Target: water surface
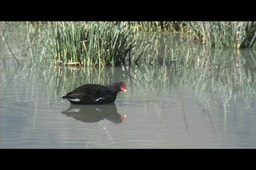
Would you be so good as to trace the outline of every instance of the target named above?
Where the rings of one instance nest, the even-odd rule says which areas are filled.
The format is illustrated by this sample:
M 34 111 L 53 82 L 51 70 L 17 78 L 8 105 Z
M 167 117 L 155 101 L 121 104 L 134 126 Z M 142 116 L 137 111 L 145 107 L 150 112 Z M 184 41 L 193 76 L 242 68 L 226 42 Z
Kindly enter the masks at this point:
M 181 84 L 177 85 L 168 81 L 164 85 L 162 81 L 147 81 L 143 79 L 139 81 L 127 81 L 126 84 L 128 89 L 128 93 L 120 92 L 114 105 L 84 106 L 73 106 L 67 101 L 60 97 L 70 90 L 63 89 L 54 90 L 55 86 L 52 89 L 47 78 L 35 72 L 29 71 L 30 67 L 26 66 L 22 66 L 11 76 L 1 76 L 1 104 L 0 108 L 1 112 L 0 118 L 1 124 L 1 138 L 0 147 L 3 148 L 195 148 L 254 148 L 256 145 L 256 128 L 255 124 L 256 118 L 255 101 L 255 96 L 249 97 L 240 90 L 230 96 L 226 94 L 210 93 L 206 91 L 200 93 L 196 91 L 192 84 Z M 163 72 L 167 69 L 163 67 L 157 67 L 158 73 Z M 124 73 L 116 68 L 115 74 Z M 58 82 L 60 77 L 56 76 L 53 82 Z M 153 74 L 152 70 L 148 68 L 148 74 Z M 170 71 L 167 76 L 175 76 Z M 85 78 L 84 83 L 89 83 Z M 136 68 L 131 72 L 135 72 Z

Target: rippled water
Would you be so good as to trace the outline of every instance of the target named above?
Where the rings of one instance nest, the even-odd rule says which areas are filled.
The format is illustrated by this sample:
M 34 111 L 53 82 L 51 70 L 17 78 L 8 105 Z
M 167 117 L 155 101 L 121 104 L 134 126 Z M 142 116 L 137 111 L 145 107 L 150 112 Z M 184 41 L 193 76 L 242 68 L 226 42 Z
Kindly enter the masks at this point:
M 255 148 L 256 144 L 256 128 L 255 124 L 256 118 L 255 97 L 247 98 L 239 91 L 230 98 L 225 95 L 217 94 L 206 92 L 199 92 L 195 93 L 195 89 L 192 84 L 182 83 L 178 85 L 152 81 L 148 83 L 146 80 L 126 82 L 128 93 L 120 92 L 115 103 L 116 104 L 93 106 L 72 106 L 68 101 L 61 99 L 61 95 L 69 91 L 68 89 L 56 90 L 54 84 L 50 84 L 49 79 L 46 78 L 51 74 L 45 70 L 41 70 L 40 74 L 27 65 L 22 65 L 17 71 L 13 70 L 10 73 L 1 75 L 1 92 L 0 119 L 1 123 L 0 144 L 0 148 L 195 148 L 232 148 L 249 147 Z M 158 73 L 164 73 L 166 68 L 162 67 L 157 67 Z M 54 83 L 61 79 L 59 75 L 52 79 Z M 150 68 L 144 76 L 154 74 Z M 116 68 L 116 76 L 121 73 L 120 68 Z M 81 74 L 78 70 L 77 75 Z M 2 62 L 1 67 L 4 70 Z M 175 76 L 171 74 L 167 76 Z M 65 84 L 63 83 L 59 88 Z

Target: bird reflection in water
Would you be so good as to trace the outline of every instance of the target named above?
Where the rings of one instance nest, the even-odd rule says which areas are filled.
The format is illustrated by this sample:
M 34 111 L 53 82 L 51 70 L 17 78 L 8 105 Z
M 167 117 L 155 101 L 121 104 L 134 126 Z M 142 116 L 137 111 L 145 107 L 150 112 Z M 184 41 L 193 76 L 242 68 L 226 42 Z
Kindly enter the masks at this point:
M 71 104 L 69 108 L 66 110 L 61 112 L 64 114 L 77 120 L 79 120 L 87 123 L 91 123 L 98 122 L 102 120 L 106 119 L 112 122 L 117 124 L 122 123 L 126 116 L 125 114 L 119 114 L 117 111 L 116 105 L 113 103 L 112 104 L 96 105 L 75 105 Z

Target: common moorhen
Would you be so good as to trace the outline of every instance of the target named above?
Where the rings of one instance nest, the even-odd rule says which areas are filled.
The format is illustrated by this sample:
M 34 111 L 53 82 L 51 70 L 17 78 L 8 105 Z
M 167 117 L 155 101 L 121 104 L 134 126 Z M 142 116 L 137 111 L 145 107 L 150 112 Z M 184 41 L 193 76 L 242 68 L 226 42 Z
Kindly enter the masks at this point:
M 68 93 L 64 96 L 62 96 L 63 99 L 67 99 L 68 100 L 73 104 L 106 104 L 115 102 L 117 95 L 118 91 L 122 91 L 126 92 L 127 91 L 126 87 L 123 82 L 119 82 L 105 86 L 104 85 L 92 84 L 85 84 L 79 87 Z

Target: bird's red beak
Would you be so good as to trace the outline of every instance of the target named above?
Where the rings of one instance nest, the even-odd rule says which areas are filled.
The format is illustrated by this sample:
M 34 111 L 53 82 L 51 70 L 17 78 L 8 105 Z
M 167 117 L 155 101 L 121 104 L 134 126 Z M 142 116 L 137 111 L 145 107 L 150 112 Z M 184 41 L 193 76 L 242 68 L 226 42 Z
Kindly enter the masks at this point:
M 121 88 L 121 91 L 127 92 L 127 90 L 125 86 L 121 86 L 120 90 Z

